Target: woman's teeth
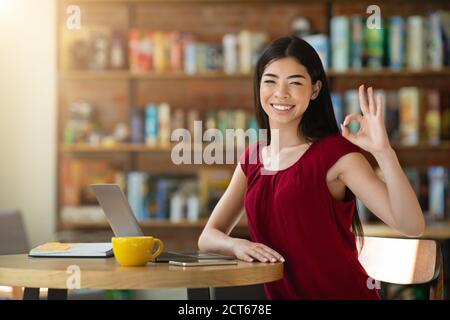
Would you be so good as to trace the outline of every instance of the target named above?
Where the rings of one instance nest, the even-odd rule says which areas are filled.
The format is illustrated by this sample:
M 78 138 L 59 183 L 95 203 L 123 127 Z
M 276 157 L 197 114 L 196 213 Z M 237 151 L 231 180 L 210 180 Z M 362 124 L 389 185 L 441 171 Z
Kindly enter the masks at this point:
M 283 105 L 271 104 L 273 108 L 277 109 L 275 110 L 285 111 L 290 109 L 294 106 L 292 105 Z

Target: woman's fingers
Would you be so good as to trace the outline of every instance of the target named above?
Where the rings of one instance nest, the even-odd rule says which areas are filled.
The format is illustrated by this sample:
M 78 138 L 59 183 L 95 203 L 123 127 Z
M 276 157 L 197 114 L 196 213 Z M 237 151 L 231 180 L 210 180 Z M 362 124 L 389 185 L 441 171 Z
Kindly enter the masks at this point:
M 271 248 L 264 245 L 261 245 L 263 249 L 269 253 L 275 260 L 278 260 L 284 262 L 284 258 L 277 252 Z
M 249 255 L 245 253 L 243 253 L 241 257 L 238 257 L 242 260 L 249 262 L 253 262 L 254 260 L 254 258 L 253 258 Z
M 275 262 L 278 260 L 275 257 L 263 248 L 262 247 L 258 247 L 254 249 L 265 258 L 265 261 L 263 262 Z
M 341 123 L 342 136 L 352 143 L 355 144 L 356 144 L 356 135 L 350 132 L 347 126 L 343 126 Z
M 361 85 L 359 88 L 359 95 L 360 107 L 362 111 L 363 114 L 367 114 L 369 112 L 368 105 L 366 98 L 365 90 L 364 85 Z
M 267 259 L 267 261 L 273 262 L 280 261 L 284 262 L 284 258 L 278 253 L 274 250 L 269 247 L 259 243 L 255 249 Z
M 363 118 L 364 117 L 359 114 L 351 114 L 346 116 L 344 120 L 343 125 L 341 125 L 342 135 L 345 138 L 354 144 L 356 144 L 356 135 L 349 130 L 348 126 L 350 122 L 354 120 L 359 122 L 360 124 Z
M 266 262 L 270 261 L 269 259 L 258 250 L 256 248 L 251 248 L 247 254 L 256 259 L 260 261 L 261 262 Z
M 363 118 L 364 117 L 359 114 L 353 113 L 348 115 L 344 118 L 343 125 L 344 127 L 349 125 L 350 122 L 354 120 L 360 122 L 361 122 Z
M 382 117 L 384 120 L 384 115 L 383 98 L 381 94 L 377 95 L 377 99 L 376 116 L 378 117 Z
M 381 99 L 379 95 L 375 98 L 374 91 L 372 87 L 367 88 L 367 98 L 364 86 L 365 85 L 361 85 L 359 88 L 359 95 L 360 105 L 363 115 L 368 114 L 377 115 L 378 117 L 381 113 L 380 107 L 381 109 L 382 107 L 382 97 Z
M 257 261 L 264 262 L 275 262 L 279 261 L 284 262 L 284 259 L 279 253 L 265 245 L 260 243 L 257 243 L 246 240 L 241 240 L 237 242 L 236 255 L 239 259 L 249 262 Z
M 369 112 L 373 115 L 377 114 L 376 113 L 375 99 L 374 98 L 373 89 L 374 88 L 370 87 L 368 89 L 369 110 Z
M 283 257 L 278 253 L 274 250 L 262 244 L 257 244 L 253 245 L 247 249 L 244 253 L 244 254 L 259 261 L 264 262 L 275 262 L 279 261 L 283 262 L 285 261 Z

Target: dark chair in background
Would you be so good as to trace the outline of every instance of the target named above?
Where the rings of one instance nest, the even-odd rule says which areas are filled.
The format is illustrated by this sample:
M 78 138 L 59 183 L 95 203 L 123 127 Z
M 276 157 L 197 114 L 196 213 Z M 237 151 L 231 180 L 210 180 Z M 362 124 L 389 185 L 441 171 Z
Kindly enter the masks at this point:
M 25 254 L 29 252 L 29 244 L 27 235 L 21 214 L 19 210 L 0 210 L 0 255 L 15 254 Z M 14 287 L 12 291 L 12 299 L 22 299 L 23 293 L 22 288 Z

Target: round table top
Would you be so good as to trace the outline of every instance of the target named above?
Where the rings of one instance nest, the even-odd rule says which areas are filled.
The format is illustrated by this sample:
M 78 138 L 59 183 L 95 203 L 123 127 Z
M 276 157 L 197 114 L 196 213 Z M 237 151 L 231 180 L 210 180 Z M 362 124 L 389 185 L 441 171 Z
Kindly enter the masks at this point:
M 275 281 L 283 278 L 283 263 L 266 263 L 238 261 L 237 265 L 182 267 L 170 265 L 166 263 L 150 263 L 142 267 L 120 267 L 114 258 L 34 258 L 24 254 L 20 255 L 6 255 L 0 256 L 0 285 L 7 286 L 33 287 L 37 288 L 74 289 L 73 284 L 78 284 L 75 289 L 137 289 L 160 288 L 199 288 L 250 285 Z

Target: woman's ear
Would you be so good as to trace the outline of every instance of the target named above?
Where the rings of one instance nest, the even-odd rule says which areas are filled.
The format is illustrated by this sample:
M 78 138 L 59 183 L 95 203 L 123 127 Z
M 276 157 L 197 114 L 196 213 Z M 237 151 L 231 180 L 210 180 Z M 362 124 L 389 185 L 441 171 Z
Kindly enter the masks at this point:
M 311 96 L 311 100 L 312 100 L 316 99 L 320 92 L 322 84 L 320 80 L 317 80 L 315 84 L 313 86 L 313 91 Z

